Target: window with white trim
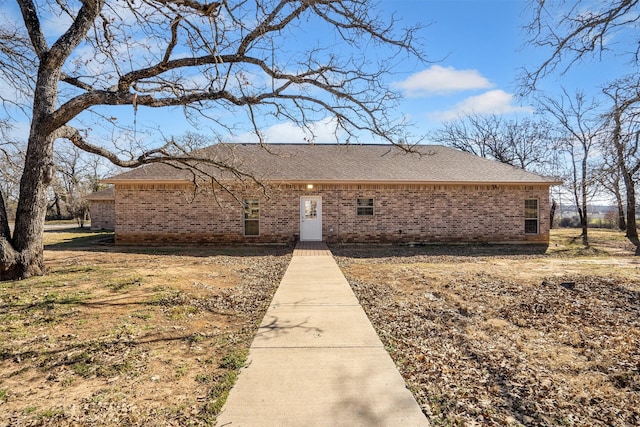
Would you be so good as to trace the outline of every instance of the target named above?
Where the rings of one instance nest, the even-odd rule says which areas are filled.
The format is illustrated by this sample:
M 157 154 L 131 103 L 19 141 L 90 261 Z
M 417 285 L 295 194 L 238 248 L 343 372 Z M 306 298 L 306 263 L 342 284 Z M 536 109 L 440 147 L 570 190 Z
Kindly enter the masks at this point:
M 258 199 L 244 199 L 244 236 L 259 236 L 259 218 L 260 212 Z
M 525 202 L 525 221 L 524 225 L 525 229 L 525 234 L 539 234 L 539 216 L 538 199 L 526 199 Z
M 374 198 L 357 198 L 357 206 L 356 210 L 357 216 L 374 216 Z

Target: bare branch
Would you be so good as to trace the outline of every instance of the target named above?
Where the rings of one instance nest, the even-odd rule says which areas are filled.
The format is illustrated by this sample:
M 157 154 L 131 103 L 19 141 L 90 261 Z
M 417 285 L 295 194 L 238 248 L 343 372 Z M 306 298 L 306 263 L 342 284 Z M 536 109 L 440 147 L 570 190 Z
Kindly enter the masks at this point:
M 183 6 L 191 9 L 195 11 L 204 16 L 216 16 L 223 2 L 201 3 L 196 1 L 190 0 L 158 0 L 159 3 L 166 4 L 173 4 L 177 6 Z
M 36 55 L 42 60 L 44 56 L 49 50 L 49 48 L 44 35 L 40 24 L 40 20 L 37 13 L 35 5 L 32 0 L 18 0 L 18 2 L 31 42 L 33 48 Z
M 173 139 L 167 141 L 162 147 L 146 151 L 136 158 L 127 160 L 119 158 L 113 153 L 99 146 L 93 145 L 86 141 L 77 129 L 67 126 L 57 132 L 56 137 L 68 139 L 75 146 L 84 151 L 104 157 L 117 166 L 131 168 L 154 163 L 162 163 L 167 164 L 175 168 L 192 171 L 198 179 L 205 178 L 225 187 L 215 173 L 222 171 L 229 173 L 238 180 L 244 180 L 248 179 L 257 186 L 264 189 L 264 185 L 251 173 L 243 171 L 242 168 L 224 159 L 220 161 L 211 158 L 205 155 L 199 155 L 197 151 L 186 151 Z M 209 168 L 202 168 L 203 164 Z
M 220 188 L 219 176 L 230 176 L 253 185 L 261 184 L 233 164 L 200 157 L 202 153 L 180 150 L 171 141 L 158 145 L 137 138 L 127 139 L 128 148 L 120 145 L 131 126 L 119 121 L 116 106 L 133 106 L 134 114 L 138 109 L 182 106 L 188 119 L 213 128 L 219 140 L 239 131 L 252 131 L 262 139 L 264 127 L 286 120 L 313 136 L 315 123 L 331 123 L 338 143 L 375 135 L 410 151 L 413 144 L 397 142 L 407 135 L 401 113 L 394 111 L 400 95 L 385 84 L 403 55 L 424 61 L 414 39 L 419 26 L 400 28 L 393 17 L 376 14 L 374 0 L 261 0 L 204 2 L 197 0 L 84 0 L 75 3 L 69 0 L 41 1 L 19 0 L 24 26 L 13 31 L 11 22 L 0 25 L 0 74 L 17 87 L 25 100 L 1 100 L 10 108 L 28 105 L 31 124 L 17 208 L 13 252 L 3 246 L 1 255 L 7 264 L 20 255 L 20 268 L 11 267 L 11 276 L 20 277 L 43 273 L 42 233 L 47 204 L 47 189 L 55 175 L 54 152 L 57 138 L 64 138 L 82 150 L 104 158 L 121 167 L 134 167 L 151 163 L 163 163 L 190 169 L 197 179 Z M 40 23 L 59 15 L 71 23 L 62 35 L 44 34 Z M 91 134 L 98 125 L 112 131 L 112 142 Z M 324 30 L 309 33 L 307 23 Z M 134 134 L 138 126 L 134 115 Z
M 68 58 L 73 51 L 83 39 L 94 24 L 95 19 L 98 17 L 104 5 L 105 0 L 84 0 L 81 7 L 69 29 L 53 44 L 46 57 L 52 68 L 59 68 Z
M 92 91 L 96 89 L 92 86 L 86 83 L 81 81 L 80 78 L 76 77 L 72 77 L 68 75 L 65 73 L 61 73 L 60 81 L 67 83 L 80 89 L 87 91 Z
M 531 0 L 534 12 L 532 20 L 525 29 L 531 34 L 527 43 L 550 49 L 550 54 L 540 65 L 524 73 L 523 80 L 523 89 L 527 92 L 535 89 L 539 80 L 554 71 L 563 63 L 562 74 L 567 71 L 576 63 L 590 54 L 600 55 L 611 49 L 608 40 L 611 36 L 628 30 L 634 32 L 636 51 L 632 52 L 617 51 L 621 54 L 633 54 L 633 62 L 638 63 L 638 52 L 640 39 L 637 35 L 636 28 L 640 18 L 637 9 L 639 0 L 616 0 L 608 2 L 592 2 L 588 4 L 582 0 L 572 0 L 568 2 L 557 0 Z
M 550 150 L 552 139 L 548 124 L 527 119 L 508 121 L 499 116 L 493 115 L 486 116 L 473 114 L 466 117 L 444 123 L 442 128 L 435 131 L 432 136 L 433 141 L 482 157 L 494 159 L 516 167 L 541 173 L 545 172 L 551 157 Z

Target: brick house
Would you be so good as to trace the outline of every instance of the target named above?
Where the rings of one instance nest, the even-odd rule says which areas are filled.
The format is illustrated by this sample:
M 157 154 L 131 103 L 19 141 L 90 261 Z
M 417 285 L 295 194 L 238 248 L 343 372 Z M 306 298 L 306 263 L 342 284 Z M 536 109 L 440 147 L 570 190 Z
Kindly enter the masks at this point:
M 217 144 L 196 153 L 217 163 L 217 167 L 210 164 L 195 164 L 197 171 L 189 170 L 178 164 L 151 164 L 108 178 L 106 182 L 114 185 L 115 237 L 117 244 L 230 243 L 265 243 L 288 242 L 298 239 L 305 241 L 406 243 L 413 242 L 476 242 L 549 244 L 549 187 L 559 182 L 514 167 L 441 146 L 420 146 L 411 154 L 391 145 L 328 145 L 278 144 L 266 146 L 251 144 Z
M 114 230 L 115 226 L 115 195 L 114 188 L 112 187 L 91 194 L 85 199 L 89 202 L 90 208 L 91 230 Z

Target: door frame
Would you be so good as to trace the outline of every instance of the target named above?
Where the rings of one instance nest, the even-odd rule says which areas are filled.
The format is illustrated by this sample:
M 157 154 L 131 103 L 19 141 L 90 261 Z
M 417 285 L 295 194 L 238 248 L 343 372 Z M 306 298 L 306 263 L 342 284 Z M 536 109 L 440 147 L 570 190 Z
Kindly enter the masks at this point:
M 299 224 L 300 236 L 300 241 L 323 241 L 322 222 L 322 196 L 300 196 L 299 209 L 300 220 Z M 317 223 L 310 234 L 309 227 L 304 227 L 305 218 L 304 207 L 304 202 L 307 200 L 317 200 L 316 211 L 316 219 Z

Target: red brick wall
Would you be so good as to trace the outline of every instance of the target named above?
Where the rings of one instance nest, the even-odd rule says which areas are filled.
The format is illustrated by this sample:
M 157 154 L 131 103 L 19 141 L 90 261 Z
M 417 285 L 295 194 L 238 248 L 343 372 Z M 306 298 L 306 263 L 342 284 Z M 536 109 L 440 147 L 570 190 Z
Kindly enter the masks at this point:
M 114 230 L 115 226 L 115 217 L 114 200 L 92 200 L 90 204 L 91 230 Z
M 264 195 L 260 189 L 235 189 L 234 194 L 240 199 L 257 197 L 260 201 L 260 237 L 243 237 L 243 211 L 241 203 L 222 189 L 211 191 L 195 190 L 188 186 L 155 184 L 151 185 L 116 185 L 116 215 L 117 221 L 116 242 L 122 244 L 151 243 L 201 243 L 232 242 L 263 243 L 292 241 L 299 233 L 299 201 L 301 196 L 322 196 L 323 239 L 332 242 L 549 242 L 549 195 L 547 186 L 465 185 L 315 185 L 311 191 L 303 185 L 282 185 L 269 188 Z M 524 235 L 524 199 L 538 198 L 539 207 L 540 233 L 536 235 Z M 356 198 L 374 197 L 374 216 L 356 216 Z

